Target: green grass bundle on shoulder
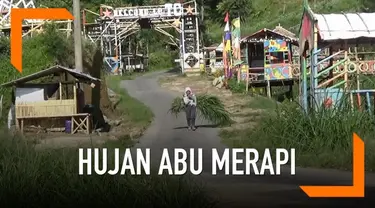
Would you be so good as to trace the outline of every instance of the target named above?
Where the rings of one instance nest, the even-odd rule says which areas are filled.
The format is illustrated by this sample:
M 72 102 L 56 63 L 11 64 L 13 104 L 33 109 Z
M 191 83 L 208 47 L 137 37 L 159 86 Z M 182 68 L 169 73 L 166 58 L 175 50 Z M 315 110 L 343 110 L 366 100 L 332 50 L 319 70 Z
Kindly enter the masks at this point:
M 233 122 L 232 121 L 230 117 L 230 113 L 226 110 L 224 105 L 221 101 L 220 99 L 215 96 L 209 95 L 196 95 L 197 101 L 197 112 L 200 117 L 212 123 L 212 124 L 221 125 L 229 125 Z M 185 105 L 182 97 L 176 97 L 173 101 L 171 105 L 171 107 L 169 111 L 177 117 L 180 112 L 184 112 L 185 108 Z

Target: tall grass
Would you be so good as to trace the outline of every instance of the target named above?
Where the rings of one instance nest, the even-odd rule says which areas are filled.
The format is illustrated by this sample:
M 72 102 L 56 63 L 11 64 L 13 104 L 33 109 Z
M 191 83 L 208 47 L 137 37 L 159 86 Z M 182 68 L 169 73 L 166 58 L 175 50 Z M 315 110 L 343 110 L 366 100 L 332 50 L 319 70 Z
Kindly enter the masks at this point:
M 352 139 L 353 133 L 357 133 L 365 142 L 366 146 L 366 170 L 371 171 L 375 171 L 375 140 L 373 136 L 375 133 L 375 118 L 366 111 L 352 110 L 347 104 L 332 109 L 320 108 L 315 112 L 305 113 L 297 103 L 285 102 L 277 106 L 276 110 L 269 113 L 264 113 L 262 118 L 257 123 L 256 127 L 237 134 L 231 137 L 237 137 L 237 140 L 232 139 L 232 145 L 240 147 L 255 147 L 260 149 L 267 148 L 296 148 L 296 158 L 298 166 L 321 167 L 328 168 L 351 169 L 352 165 Z M 228 137 L 230 132 L 225 132 Z
M 114 176 L 106 175 L 78 176 L 78 149 L 36 150 L 33 146 L 20 137 L 2 133 L 0 137 L 0 201 L 1 207 L 7 208 L 26 207 L 83 207 L 87 206 L 110 207 L 153 207 L 158 208 L 175 207 L 214 207 L 214 201 L 206 195 L 205 190 L 198 184 L 185 178 L 177 178 L 153 175 L 149 176 Z

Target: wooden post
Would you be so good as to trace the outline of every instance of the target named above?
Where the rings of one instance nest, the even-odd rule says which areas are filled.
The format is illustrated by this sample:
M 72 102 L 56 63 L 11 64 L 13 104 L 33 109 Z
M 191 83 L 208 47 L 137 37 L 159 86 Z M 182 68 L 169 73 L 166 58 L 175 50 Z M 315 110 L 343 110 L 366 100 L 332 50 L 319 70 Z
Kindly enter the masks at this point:
M 74 134 L 74 125 L 75 119 L 74 121 L 74 116 L 72 116 L 71 119 L 71 134 Z
M 23 134 L 24 130 L 24 119 L 22 117 L 21 122 L 21 131 Z
M 266 89 L 267 91 L 267 95 L 270 99 L 271 97 L 271 87 L 270 80 L 267 80 L 267 88 Z
M 67 96 L 69 93 L 69 89 L 68 91 L 69 86 L 66 84 L 64 85 L 65 95 Z M 66 72 L 64 72 L 64 81 L 66 82 L 70 81 L 68 79 L 68 73 Z M 74 84 L 74 81 L 73 82 Z
M 237 68 L 237 83 L 239 84 L 240 83 L 241 75 L 241 68 L 239 65 Z
M 246 82 L 246 93 L 248 93 L 249 85 L 249 72 L 250 68 L 247 69 Z
M 76 115 L 78 106 L 77 101 L 77 91 L 76 82 L 74 82 L 73 87 L 73 91 L 74 97 L 73 98 L 75 107 L 74 105 L 74 115 L 75 113 Z
M 19 130 L 20 130 L 20 120 L 16 117 L 15 119 L 16 129 Z
M 246 91 L 248 94 L 249 84 L 249 78 L 250 74 L 249 74 L 251 66 L 251 56 L 249 56 L 249 47 L 250 45 L 247 41 L 246 46 L 246 59 L 248 66 L 246 80 Z M 251 50 L 250 53 L 251 55 Z
M 293 101 L 293 84 L 290 84 L 289 87 L 289 97 L 290 101 Z
M 60 80 L 59 85 L 59 90 L 60 98 L 60 102 L 62 99 L 62 84 Z
M 245 58 L 247 64 L 249 65 L 249 57 L 248 59 L 249 55 L 248 49 L 249 45 L 247 42 L 245 46 L 246 47 L 245 50 L 246 57 Z
M 88 115 L 87 119 L 86 120 L 86 129 L 87 127 L 86 132 L 88 134 L 90 134 L 90 125 L 91 115 Z

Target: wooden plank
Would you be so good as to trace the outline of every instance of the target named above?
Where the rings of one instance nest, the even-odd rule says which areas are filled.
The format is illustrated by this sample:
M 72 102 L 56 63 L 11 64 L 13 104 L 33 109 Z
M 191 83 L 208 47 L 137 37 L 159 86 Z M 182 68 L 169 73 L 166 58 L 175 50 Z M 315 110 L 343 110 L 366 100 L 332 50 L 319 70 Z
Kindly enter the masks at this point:
M 75 113 L 76 113 L 75 108 L 74 99 L 71 99 L 67 100 L 51 100 L 36 102 L 32 102 L 16 103 L 16 115 L 18 118 L 25 117 L 31 117 L 35 118 L 42 117 L 58 117 L 61 115 L 71 115 Z
M 91 120 L 92 118 L 90 114 L 86 113 L 80 113 L 78 114 L 67 115 L 56 117 L 54 118 L 57 118 L 70 117 L 71 123 L 71 134 L 73 134 L 80 130 L 85 132 L 86 134 L 90 134 Z M 35 117 L 27 117 L 23 118 L 17 118 L 16 121 L 19 130 L 22 132 L 24 131 L 24 120 L 27 119 L 38 119 Z M 46 117 L 37 117 L 40 118 L 48 118 Z
M 80 113 L 78 114 L 73 114 L 65 115 L 49 116 L 42 116 L 26 117 L 17 117 L 17 119 L 32 119 L 36 118 L 34 119 L 39 118 L 59 118 L 70 117 L 74 116 L 72 117 L 86 116 L 91 114 L 85 113 Z

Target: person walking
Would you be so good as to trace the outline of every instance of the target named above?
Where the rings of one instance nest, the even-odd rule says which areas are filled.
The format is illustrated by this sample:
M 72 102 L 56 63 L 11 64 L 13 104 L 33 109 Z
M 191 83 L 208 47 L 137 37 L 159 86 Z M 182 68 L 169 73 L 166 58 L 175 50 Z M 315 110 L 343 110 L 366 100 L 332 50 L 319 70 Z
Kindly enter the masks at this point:
M 183 99 L 185 106 L 186 116 L 188 128 L 188 130 L 192 130 L 195 131 L 196 129 L 195 125 L 196 115 L 196 111 L 197 101 L 196 97 L 193 93 L 190 87 L 186 87 L 185 90 L 183 97 Z

